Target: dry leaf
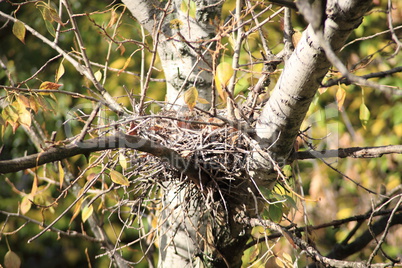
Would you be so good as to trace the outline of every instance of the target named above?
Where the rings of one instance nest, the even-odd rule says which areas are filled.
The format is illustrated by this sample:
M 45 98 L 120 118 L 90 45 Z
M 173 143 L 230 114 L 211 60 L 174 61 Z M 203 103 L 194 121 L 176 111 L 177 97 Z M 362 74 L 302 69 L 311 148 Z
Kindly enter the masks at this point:
M 10 250 L 5 254 L 4 259 L 4 264 L 5 268 L 19 268 L 21 265 L 21 260 L 18 255 L 14 252 Z
M 46 82 L 42 82 L 39 88 L 39 89 L 56 90 L 60 87 L 62 86 L 62 84 L 52 83 L 54 82 L 44 81 Z

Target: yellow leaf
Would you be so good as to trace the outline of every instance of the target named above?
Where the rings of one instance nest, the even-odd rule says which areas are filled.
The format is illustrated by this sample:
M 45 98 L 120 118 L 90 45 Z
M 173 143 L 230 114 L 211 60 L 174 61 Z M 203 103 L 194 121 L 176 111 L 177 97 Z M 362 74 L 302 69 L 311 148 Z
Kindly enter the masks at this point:
M 184 101 L 187 105 L 190 111 L 192 111 L 196 105 L 198 97 L 198 90 L 194 87 L 190 87 L 184 94 Z
M 339 84 L 338 89 L 336 95 L 337 104 L 339 112 L 340 111 L 341 111 L 343 106 L 346 95 L 346 92 Z
M 216 71 L 215 77 L 214 77 L 217 90 L 217 91 L 223 102 L 226 102 L 227 96 L 227 92 L 226 94 L 225 89 L 234 73 L 234 71 L 232 67 L 229 63 L 225 62 L 222 62 L 217 66 Z
M 43 89 L 56 90 L 60 87 L 62 86 L 62 84 L 52 83 L 54 82 L 44 81 L 46 82 L 42 82 L 39 88 L 39 89 Z
M 60 189 L 62 188 L 64 180 L 64 176 L 65 176 L 63 167 L 62 166 L 61 161 L 59 161 L 58 164 L 59 175 L 59 179 Z
M 31 192 L 31 195 L 32 197 L 35 196 L 36 193 L 38 189 L 38 179 L 36 173 L 34 176 Z
M 28 128 L 30 128 L 32 120 L 31 117 L 31 113 L 24 107 L 20 107 L 20 109 L 18 111 L 18 117 L 19 115 L 18 121 L 21 125 L 26 126 Z
M 93 211 L 93 206 L 91 205 L 89 206 L 85 206 L 82 211 L 82 221 L 85 222 L 86 222 L 87 219 L 92 215 Z
M 119 75 L 124 71 L 125 71 L 127 67 L 128 67 L 130 63 L 132 58 L 130 57 L 128 57 L 125 62 L 123 67 L 121 67 L 123 68 L 119 70 L 118 75 Z
M 38 105 L 39 105 L 35 97 L 31 96 L 29 98 L 29 107 L 34 111 L 32 112 L 37 113 L 39 109 Z
M 292 36 L 292 40 L 294 47 L 296 47 L 302 36 L 302 32 L 301 32 L 297 30 L 296 30 Z
M 22 199 L 20 206 L 20 210 L 21 214 L 25 215 L 31 208 L 32 202 L 31 204 L 32 196 L 31 194 L 27 194 L 29 195 L 25 195 Z
M 197 100 L 199 103 L 204 104 L 209 104 L 209 103 L 206 99 L 199 97 L 198 96 Z
M 127 160 L 124 154 L 120 152 L 119 155 L 119 163 L 124 170 L 127 169 Z
M 80 199 L 76 204 L 74 207 L 73 216 L 71 217 L 69 225 L 70 224 L 71 226 L 72 221 L 77 217 L 80 212 L 82 203 L 82 199 Z M 83 192 L 81 191 L 85 189 L 83 188 L 82 188 L 80 192 Z M 77 194 L 80 195 L 80 194 L 81 193 Z
M 23 43 L 25 44 L 24 38 L 25 39 L 26 30 L 24 24 L 20 21 L 15 21 L 12 30 L 13 34 Z
M 22 106 L 23 106 L 27 108 L 30 108 L 30 102 L 28 98 L 23 95 L 20 94 L 19 96 L 18 94 L 17 101 L 21 107 Z
M 4 264 L 5 268 L 19 268 L 21 265 L 21 261 L 18 255 L 12 251 L 10 250 L 5 254 L 4 259 Z
M 57 83 L 61 77 L 62 77 L 65 72 L 65 67 L 64 69 L 63 61 L 62 61 L 59 66 L 56 72 L 55 78 L 55 82 Z
M 98 71 L 94 73 L 95 78 L 98 82 L 99 81 L 102 79 L 102 74 L 100 70 L 98 70 Z
M 360 107 L 359 118 L 364 129 L 366 129 L 366 127 L 368 123 L 370 116 L 370 112 L 366 105 L 363 102 Z
M 127 178 L 122 174 L 114 170 L 111 170 L 110 173 L 110 177 L 113 182 L 117 184 L 125 186 L 129 186 L 129 182 Z

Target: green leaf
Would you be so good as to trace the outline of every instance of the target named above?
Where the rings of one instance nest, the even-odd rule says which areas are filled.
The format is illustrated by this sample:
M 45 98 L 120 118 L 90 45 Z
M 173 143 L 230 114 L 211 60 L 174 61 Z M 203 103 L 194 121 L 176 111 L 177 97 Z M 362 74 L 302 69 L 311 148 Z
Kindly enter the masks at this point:
M 25 39 L 26 30 L 24 24 L 20 21 L 15 21 L 12 30 L 13 34 L 23 43 L 25 44 L 24 38 Z
M 46 20 L 45 19 L 45 24 L 48 31 L 54 38 L 55 36 L 55 29 L 53 25 L 50 21 Z
M 111 170 L 110 173 L 110 177 L 113 182 L 117 184 L 125 186 L 129 186 L 129 182 L 127 178 L 122 174 L 114 170 Z
M 366 129 L 367 124 L 370 118 L 370 112 L 366 105 L 363 102 L 360 106 L 360 109 L 359 118 L 361 122 L 364 129 Z
M 282 218 L 283 212 L 283 208 L 281 203 L 275 203 L 277 204 L 273 204 L 269 205 L 268 212 L 269 217 L 272 221 L 276 222 L 280 222 Z

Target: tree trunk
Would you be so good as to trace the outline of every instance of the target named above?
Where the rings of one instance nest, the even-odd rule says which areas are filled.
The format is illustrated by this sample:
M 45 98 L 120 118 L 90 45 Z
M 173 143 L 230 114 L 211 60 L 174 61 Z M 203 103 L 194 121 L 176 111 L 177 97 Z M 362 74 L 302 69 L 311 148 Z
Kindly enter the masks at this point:
M 248 175 L 260 186 L 272 188 L 278 176 L 273 163 L 285 164 L 292 151 L 294 141 L 311 102 L 330 65 L 315 36 L 313 29 L 309 27 L 305 32 L 296 49 L 289 59 L 270 99 L 263 109 L 256 128 L 257 139 L 254 144 L 257 150 L 249 159 L 250 174 L 245 174 L 245 180 L 236 182 L 238 187 L 231 188 L 232 194 L 225 196 L 225 200 L 217 198 L 211 198 L 216 202 L 210 203 L 206 202 L 206 198 L 216 197 L 217 193 L 203 193 L 197 188 L 178 178 L 164 183 L 163 209 L 160 214 L 160 249 L 159 267 L 240 267 L 242 254 L 246 243 L 250 236 L 250 230 L 237 223 L 234 218 L 249 213 L 254 215 L 258 212 L 253 198 L 250 194 L 253 188 Z M 153 36 L 167 81 L 167 102 L 184 105 L 182 95 L 185 90 L 193 86 L 197 88 L 201 97 L 211 100 L 212 72 L 206 70 L 212 70 L 212 58 L 208 50 L 215 44 L 207 41 L 215 36 L 215 26 L 213 22 L 216 17 L 220 18 L 221 2 L 216 0 L 202 1 L 196 0 L 196 12 L 181 7 L 186 1 L 179 0 L 169 1 L 163 8 L 158 1 L 122 0 L 138 20 Z M 339 51 L 349 35 L 361 22 L 364 14 L 369 8 L 371 1 L 343 0 L 341 1 L 328 1 L 324 35 L 330 42 L 335 51 Z M 211 204 L 215 205 L 214 209 L 209 208 Z

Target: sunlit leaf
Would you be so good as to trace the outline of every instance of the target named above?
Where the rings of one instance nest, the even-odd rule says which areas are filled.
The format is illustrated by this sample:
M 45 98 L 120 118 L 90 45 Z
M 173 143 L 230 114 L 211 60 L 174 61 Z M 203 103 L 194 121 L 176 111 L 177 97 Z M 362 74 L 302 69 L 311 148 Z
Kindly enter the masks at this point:
M 122 174 L 114 170 L 111 170 L 110 173 L 110 177 L 113 182 L 117 184 L 125 186 L 129 186 L 129 182 L 127 178 Z
M 122 74 L 120 73 L 122 72 L 126 70 L 126 69 L 129 65 L 132 59 L 131 57 L 128 57 L 125 62 L 123 67 L 119 70 L 118 75 Z
M 196 105 L 198 97 L 198 90 L 194 87 L 190 87 L 184 94 L 184 101 L 187 105 L 190 111 L 192 111 Z
M 85 206 L 82 210 L 82 221 L 85 222 L 86 222 L 88 218 L 92 215 L 93 211 L 93 207 L 92 204 L 89 206 Z
M 10 250 L 5 254 L 4 259 L 4 264 L 5 268 L 19 268 L 21 265 L 21 260 L 18 255 L 14 252 Z
M 127 169 L 127 160 L 124 154 L 120 152 L 119 155 L 119 163 L 123 169 Z
M 340 111 L 342 110 L 344 102 L 346 95 L 346 91 L 339 85 L 337 90 L 336 97 L 338 109 Z
M 28 194 L 23 197 L 20 206 L 20 210 L 21 214 L 25 215 L 31 208 L 32 204 L 31 199 L 32 201 L 32 194 Z
M 209 102 L 205 99 L 201 97 L 198 97 L 197 100 L 199 103 L 204 104 L 209 104 Z
M 81 206 L 83 201 L 82 197 L 76 204 L 74 207 L 73 215 L 72 216 L 69 223 L 71 226 L 71 224 L 73 221 L 79 214 L 81 210 Z M 78 196 L 80 196 L 84 190 L 84 188 L 83 188 L 79 191 Z
M 227 97 L 227 93 L 225 92 L 224 88 L 226 88 L 230 80 L 234 73 L 234 71 L 231 65 L 232 64 L 230 64 L 226 62 L 222 62 L 217 66 L 216 71 L 215 77 L 214 77 L 217 90 L 218 93 L 222 100 L 222 101 L 226 102 Z
M 24 25 L 21 21 L 15 21 L 12 30 L 13 34 L 23 43 L 25 44 L 25 39 L 26 29 Z
M 62 60 L 56 72 L 55 79 L 56 84 L 63 75 L 64 75 L 65 71 L 64 64 L 63 66 L 63 62 Z
M 35 173 L 32 186 L 31 191 L 31 195 L 32 197 L 35 196 L 36 193 L 38 189 L 38 178 L 36 174 Z
M 32 118 L 31 119 L 31 114 L 24 106 L 18 105 L 18 111 L 17 109 L 18 115 L 18 122 L 22 125 L 27 127 L 28 128 L 32 127 L 31 126 Z
M 59 161 L 58 164 L 59 175 L 59 179 L 60 189 L 62 188 L 64 180 L 65 175 L 64 170 L 62 166 L 61 161 Z
M 366 129 L 366 127 L 370 118 L 370 112 L 366 105 L 363 102 L 360 106 L 359 118 L 364 129 Z
M 99 70 L 94 73 L 95 78 L 98 82 L 101 81 L 102 77 L 102 72 Z

